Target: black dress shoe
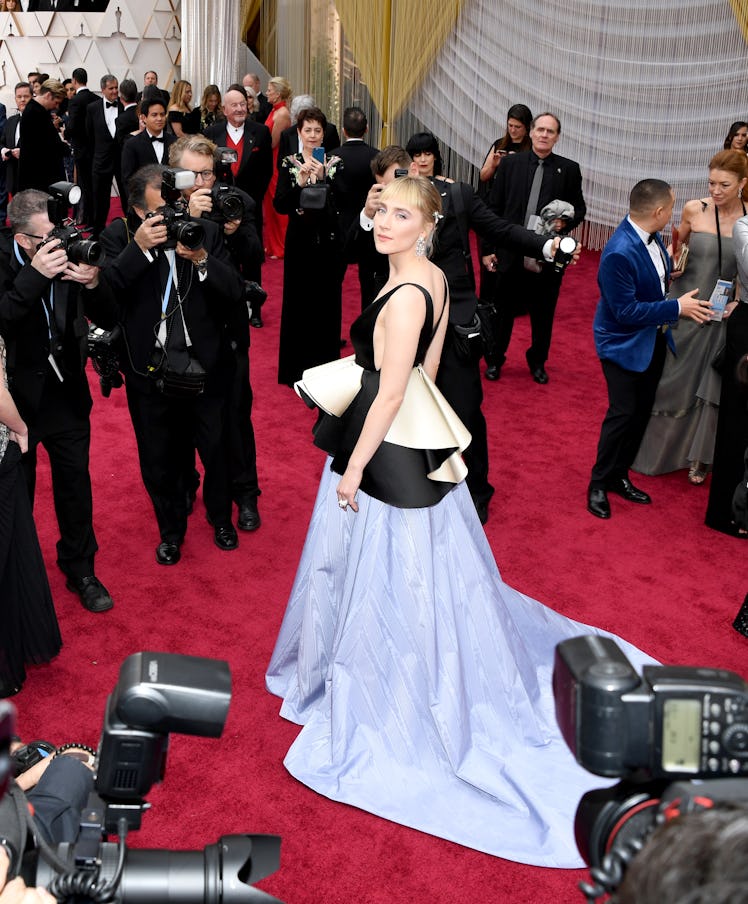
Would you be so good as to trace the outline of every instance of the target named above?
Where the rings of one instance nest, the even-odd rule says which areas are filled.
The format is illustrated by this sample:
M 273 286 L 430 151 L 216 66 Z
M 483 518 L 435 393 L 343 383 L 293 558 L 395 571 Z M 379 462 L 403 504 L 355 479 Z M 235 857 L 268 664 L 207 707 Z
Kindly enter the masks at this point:
M 500 378 L 501 368 L 494 364 L 488 366 L 485 372 L 485 376 L 487 380 L 492 381 L 498 381 Z
M 216 526 L 214 529 L 214 539 L 216 546 L 225 551 L 235 550 L 238 546 L 238 539 L 236 531 L 232 525 L 226 525 L 224 526 Z
M 181 555 L 179 544 L 170 542 L 161 542 L 156 549 L 156 560 L 159 565 L 175 565 L 180 561 Z
M 610 505 L 605 490 L 597 488 L 590 488 L 588 491 L 588 503 L 587 508 L 590 513 L 599 518 L 604 519 L 609 519 L 611 515 Z
M 80 578 L 67 577 L 66 588 L 77 593 L 83 606 L 89 611 L 97 613 L 110 610 L 113 606 L 113 601 L 105 586 L 93 575 Z
M 253 316 L 250 319 L 250 325 L 255 328 L 263 328 L 263 321 L 259 313 L 251 315 Z
M 549 382 L 549 378 L 547 373 L 543 367 L 538 367 L 534 368 L 531 368 L 531 374 L 534 381 L 539 384 L 544 385 Z
M 608 490 L 617 494 L 629 501 L 641 504 L 651 504 L 651 498 L 647 493 L 635 487 L 628 478 L 621 478 L 610 483 L 608 487 Z
M 237 525 L 240 530 L 247 531 L 253 531 L 260 527 L 261 521 L 258 511 L 258 507 L 256 497 L 238 505 L 238 520 Z

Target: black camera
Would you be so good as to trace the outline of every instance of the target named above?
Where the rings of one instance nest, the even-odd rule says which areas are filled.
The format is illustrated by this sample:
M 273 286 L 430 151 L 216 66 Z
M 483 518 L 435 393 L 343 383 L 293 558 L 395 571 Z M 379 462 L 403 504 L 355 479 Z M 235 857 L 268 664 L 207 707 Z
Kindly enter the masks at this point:
M 574 827 L 577 846 L 598 886 L 581 885 L 589 901 L 617 886 L 628 861 L 642 846 L 657 823 L 676 803 L 681 813 L 695 801 L 748 801 L 748 684 L 735 673 L 713 668 L 645 666 L 641 678 L 613 639 L 592 634 L 564 641 L 556 646 L 553 681 L 556 716 L 561 733 L 578 763 L 595 774 L 624 779 L 611 787 L 594 790 L 584 794 L 577 808 Z
M 87 340 L 88 354 L 95 372 L 98 374 L 102 394 L 106 399 L 110 396 L 112 388 L 120 388 L 123 384 L 123 378 L 120 371 L 121 365 L 120 352 L 121 329 L 118 324 L 110 331 L 105 330 L 90 322 Z
M 212 209 L 210 215 L 211 220 L 221 225 L 232 220 L 241 220 L 244 215 L 245 209 L 244 202 L 238 190 L 231 185 L 217 182 L 211 190 Z
M 49 220 L 54 224 L 54 228 L 38 247 L 42 246 L 55 239 L 59 240 L 70 262 L 78 264 L 82 263 L 98 266 L 102 264 L 105 255 L 101 244 L 97 241 L 86 239 L 79 228 L 72 224 L 67 215 L 70 206 L 77 203 L 81 195 L 81 188 L 73 183 L 57 182 L 47 188 L 50 198 L 47 203 Z
M 167 240 L 161 247 L 174 249 L 179 242 L 192 251 L 202 246 L 205 234 L 203 226 L 190 218 L 187 204 L 182 197 L 182 191 L 193 186 L 195 182 L 195 175 L 186 169 L 165 167 L 162 172 L 161 196 L 165 203 L 155 211 L 146 214 L 146 219 L 161 215 L 167 230 Z
M 130 655 L 121 666 L 119 680 L 106 705 L 105 719 L 96 759 L 95 789 L 81 815 L 81 826 L 77 842 L 60 844 L 53 850 L 37 838 L 39 850 L 24 858 L 22 873 L 28 885 L 47 886 L 59 901 L 105 900 L 130 904 L 147 904 L 167 900 L 177 904 L 235 902 L 282 902 L 252 885 L 277 870 L 280 862 L 280 838 L 269 835 L 226 835 L 202 851 L 128 850 L 124 842 L 128 830 L 140 828 L 142 813 L 150 806 L 142 797 L 163 778 L 170 731 L 207 737 L 221 736 L 231 697 L 231 678 L 227 662 L 173 654 L 143 652 Z M 118 844 L 106 840 L 108 833 L 119 835 Z

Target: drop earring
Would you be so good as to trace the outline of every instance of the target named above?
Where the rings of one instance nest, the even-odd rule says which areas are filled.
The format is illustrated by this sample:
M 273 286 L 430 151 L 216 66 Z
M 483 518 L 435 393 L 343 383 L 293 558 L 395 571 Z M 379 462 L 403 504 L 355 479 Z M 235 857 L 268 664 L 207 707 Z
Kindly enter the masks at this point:
M 425 238 L 420 234 L 415 244 L 415 253 L 417 257 L 424 257 L 426 253 L 426 243 Z

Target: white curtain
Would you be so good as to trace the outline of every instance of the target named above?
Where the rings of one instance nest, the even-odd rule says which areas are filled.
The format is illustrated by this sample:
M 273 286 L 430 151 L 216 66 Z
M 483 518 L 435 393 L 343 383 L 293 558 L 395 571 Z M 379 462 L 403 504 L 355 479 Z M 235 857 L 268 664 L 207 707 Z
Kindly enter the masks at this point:
M 193 85 L 193 105 L 199 104 L 202 91 L 207 84 L 217 84 L 222 92 L 231 84 L 242 78 L 245 71 L 241 70 L 246 58 L 246 51 L 240 40 L 241 3 L 236 0 L 181 0 L 182 21 L 181 64 L 182 77 Z
M 748 72 L 745 41 L 730 0 L 627 0 L 623 3 L 589 0 L 466 0 L 460 19 L 422 85 L 409 104 L 410 114 L 476 167 L 481 165 L 491 142 L 504 134 L 506 111 L 512 103 L 526 103 L 535 114 L 548 110 L 559 115 L 563 127 L 556 151 L 581 163 L 589 222 L 602 225 L 589 237 L 597 245 L 624 214 L 630 189 L 642 177 L 664 178 L 676 188 L 676 218 L 685 200 L 706 195 L 708 160 L 721 148 L 731 122 L 748 118 Z M 449 175 L 464 179 L 468 174 L 450 171 Z

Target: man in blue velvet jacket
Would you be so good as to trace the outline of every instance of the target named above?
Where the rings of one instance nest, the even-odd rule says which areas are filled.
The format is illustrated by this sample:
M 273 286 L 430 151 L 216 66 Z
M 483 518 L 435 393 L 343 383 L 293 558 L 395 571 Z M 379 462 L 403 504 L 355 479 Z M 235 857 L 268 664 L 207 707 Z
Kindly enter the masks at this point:
M 596 463 L 593 467 L 588 492 L 588 511 L 605 520 L 611 515 L 607 492 L 614 492 L 631 502 L 646 504 L 651 502 L 649 495 L 635 487 L 629 479 L 629 468 L 635 457 L 649 419 L 656 390 L 663 368 L 667 344 L 675 351 L 672 335 L 667 325 L 684 316 L 703 324 L 710 318 L 710 303 L 698 299 L 699 288 L 676 299 L 666 298 L 671 270 L 670 260 L 659 233 L 670 221 L 675 198 L 671 187 L 661 179 L 647 179 L 638 183 L 630 194 L 630 214 L 622 221 L 604 249 L 599 266 L 598 281 L 601 294 L 594 320 L 595 343 L 608 388 L 609 404 L 601 429 Z

